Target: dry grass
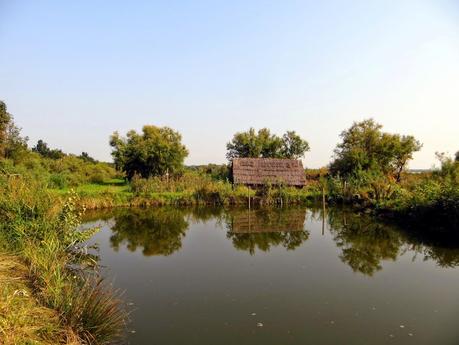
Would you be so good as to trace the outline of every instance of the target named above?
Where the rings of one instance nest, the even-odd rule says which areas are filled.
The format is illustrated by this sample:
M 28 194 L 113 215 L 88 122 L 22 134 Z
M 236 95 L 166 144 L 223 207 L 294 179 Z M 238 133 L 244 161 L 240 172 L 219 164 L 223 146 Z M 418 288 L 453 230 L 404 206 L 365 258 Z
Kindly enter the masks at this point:
M 22 264 L 17 256 L 0 254 L 0 342 L 2 345 L 25 344 L 41 344 L 45 345 L 58 344 L 70 344 L 75 345 L 80 344 L 77 337 L 69 330 L 63 330 L 59 316 L 54 310 L 41 306 L 35 298 L 28 284 L 28 270 L 26 266 Z

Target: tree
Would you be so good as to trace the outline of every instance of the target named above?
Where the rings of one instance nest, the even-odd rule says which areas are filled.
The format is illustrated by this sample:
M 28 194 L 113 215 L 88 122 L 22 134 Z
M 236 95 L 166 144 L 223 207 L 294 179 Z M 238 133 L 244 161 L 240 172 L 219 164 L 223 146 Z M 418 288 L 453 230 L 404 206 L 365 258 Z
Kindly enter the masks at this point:
M 348 129 L 341 133 L 342 142 L 338 144 L 334 151 L 335 155 L 335 159 L 330 166 L 330 172 L 335 175 L 349 176 L 360 171 L 371 172 L 377 172 L 392 176 L 399 181 L 401 174 L 405 168 L 408 161 L 411 159 L 414 152 L 419 151 L 422 146 L 413 136 L 404 136 L 382 132 L 382 126 L 372 119 L 368 119 L 360 122 L 356 122 Z
M 143 127 L 142 133 L 138 133 L 134 130 L 129 131 L 126 137 L 121 137 L 117 131 L 110 138 L 110 144 L 113 149 L 112 154 L 117 168 L 125 172 L 129 180 L 136 174 L 138 174 L 145 178 L 152 176 L 160 176 L 166 173 L 175 173 L 183 168 L 183 162 L 189 152 L 181 142 L 182 137 L 179 133 L 168 127 L 159 127 L 148 125 Z
M 41 155 L 42 157 L 54 159 L 60 159 L 64 157 L 65 155 L 62 150 L 56 149 L 51 149 L 49 148 L 47 143 L 40 139 L 37 143 L 36 146 L 32 147 L 32 151 L 37 153 Z
M 27 145 L 28 137 L 21 137 L 21 129 L 15 125 L 13 116 L 7 112 L 6 104 L 2 101 L 0 101 L 0 158 L 19 159 L 23 154 L 27 152 Z
M 78 157 L 79 158 L 86 162 L 93 163 L 98 163 L 98 161 L 92 157 L 86 152 L 82 152 Z
M 11 115 L 7 112 L 7 108 L 5 103 L 2 101 L 0 101 L 0 157 L 5 157 L 5 153 L 7 142 L 7 138 L 8 128 L 11 121 Z
M 458 150 L 455 154 L 455 161 L 458 162 L 459 162 L 459 152 Z
M 304 156 L 305 152 L 309 151 L 310 149 L 308 142 L 304 140 L 298 135 L 293 131 L 287 131 L 283 136 L 282 141 L 282 145 L 281 152 L 283 157 L 288 158 L 298 159 Z
M 227 157 L 230 161 L 235 158 L 293 158 L 297 159 L 303 156 L 309 149 L 309 144 L 298 136 L 294 131 L 288 131 L 282 138 L 270 133 L 270 129 L 263 128 L 256 132 L 254 128 L 250 128 L 248 131 L 236 133 L 231 141 L 227 145 Z

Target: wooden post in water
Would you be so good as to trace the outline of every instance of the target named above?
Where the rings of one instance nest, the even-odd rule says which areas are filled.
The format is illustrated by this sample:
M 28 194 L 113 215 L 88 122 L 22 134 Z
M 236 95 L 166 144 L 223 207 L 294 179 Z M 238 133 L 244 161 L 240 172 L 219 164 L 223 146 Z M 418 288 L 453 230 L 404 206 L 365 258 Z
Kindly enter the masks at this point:
M 250 202 L 250 188 L 248 187 L 247 186 L 248 190 L 248 204 L 249 212 L 251 207 Z
M 326 214 L 325 197 L 325 186 L 322 186 L 322 195 L 323 211 L 322 228 L 322 235 L 324 235 L 325 229 L 325 220 Z

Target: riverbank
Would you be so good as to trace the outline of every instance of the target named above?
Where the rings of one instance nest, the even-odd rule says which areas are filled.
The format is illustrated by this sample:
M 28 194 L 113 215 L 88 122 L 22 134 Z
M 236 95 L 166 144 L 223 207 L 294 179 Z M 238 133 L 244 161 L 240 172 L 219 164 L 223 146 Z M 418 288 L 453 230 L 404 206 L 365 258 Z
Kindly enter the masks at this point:
M 31 287 L 33 283 L 30 279 L 27 267 L 17 255 L 0 254 L 0 284 L 2 287 L 2 292 L 0 296 L 0 336 L 3 345 L 24 344 L 41 344 L 45 345 L 64 344 L 79 344 L 78 339 L 70 328 L 63 327 L 60 320 L 58 312 L 54 309 L 43 306 L 37 300 Z
M 2 311 L 1 330 L 3 337 L 13 344 L 57 344 L 61 343 L 82 344 L 111 344 L 123 334 L 126 318 L 121 301 L 108 285 L 102 282 L 98 274 L 97 257 L 87 254 L 86 241 L 99 229 L 95 228 L 82 231 L 79 227 L 83 210 L 79 205 L 77 195 L 71 194 L 61 200 L 52 195 L 44 186 L 34 181 L 17 176 L 2 176 L 0 183 L 0 249 L 2 253 L 14 253 L 14 255 L 2 255 L 2 284 Z
M 287 187 L 281 188 L 267 187 L 260 190 L 255 190 L 242 186 L 233 187 L 229 182 L 219 181 L 214 181 L 205 178 L 192 184 L 183 183 L 183 189 L 171 184 L 169 186 L 165 183 L 159 188 L 150 188 L 133 184 L 126 183 L 122 180 L 117 180 L 103 184 L 84 184 L 74 188 L 58 189 L 49 189 L 50 193 L 61 200 L 72 190 L 79 198 L 79 205 L 87 209 L 100 209 L 120 207 L 141 207 L 174 205 L 172 206 L 223 205 L 241 206 L 250 204 L 254 206 L 283 205 L 295 205 L 313 202 L 320 199 L 322 195 L 318 186 L 312 184 L 300 189 Z
M 363 211 L 391 221 L 401 222 L 412 227 L 420 226 L 420 231 L 440 230 L 448 233 L 456 232 L 459 225 L 459 189 L 454 179 L 428 175 L 407 175 L 400 184 L 383 177 L 378 180 L 372 179 L 368 181 L 342 180 L 331 177 L 309 180 L 307 185 L 300 189 L 296 188 L 268 186 L 255 190 L 242 186 L 232 186 L 228 181 L 213 180 L 206 176 L 186 175 L 178 179 L 169 181 L 159 178 L 135 180 L 129 183 L 122 180 L 112 180 L 102 184 L 84 184 L 71 189 L 50 189 L 51 194 L 62 200 L 72 190 L 77 194 L 80 206 L 86 209 L 105 209 L 119 207 L 194 206 L 249 206 L 276 206 L 322 203 L 351 205 L 356 211 Z

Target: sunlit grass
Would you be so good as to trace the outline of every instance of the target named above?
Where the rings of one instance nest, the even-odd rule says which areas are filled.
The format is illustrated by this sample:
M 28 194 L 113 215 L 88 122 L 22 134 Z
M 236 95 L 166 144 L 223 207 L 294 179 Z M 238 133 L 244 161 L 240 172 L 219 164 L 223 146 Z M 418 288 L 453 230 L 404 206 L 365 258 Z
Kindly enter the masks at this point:
M 46 345 L 63 344 L 79 344 L 78 338 L 73 333 L 70 329 L 63 328 L 60 322 L 59 313 L 52 309 L 42 306 L 34 297 L 33 292 L 28 283 L 28 269 L 20 260 L 17 256 L 0 254 L 0 343 L 5 345 L 22 344 L 41 344 Z
M 8 344 L 56 344 L 63 343 L 110 344 L 124 332 L 125 320 L 126 315 L 123 310 L 121 301 L 109 287 L 101 283 L 97 273 L 93 268 L 97 261 L 82 249 L 85 243 L 98 229 L 79 229 L 82 208 L 78 203 L 78 196 L 72 192 L 64 199 L 60 201 L 45 189 L 42 184 L 16 177 L 4 177 L 0 187 L 0 236 L 3 240 L 0 244 L 0 248 L 15 252 L 20 263 L 15 263 L 14 270 L 5 258 L 3 268 L 2 297 L 0 327 L 0 340 L 7 339 Z M 28 297 L 22 301 L 17 296 Z M 39 319 L 35 320 L 35 314 Z

